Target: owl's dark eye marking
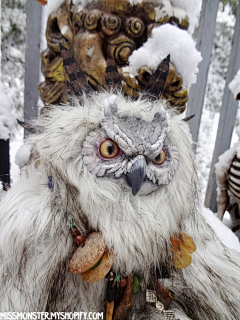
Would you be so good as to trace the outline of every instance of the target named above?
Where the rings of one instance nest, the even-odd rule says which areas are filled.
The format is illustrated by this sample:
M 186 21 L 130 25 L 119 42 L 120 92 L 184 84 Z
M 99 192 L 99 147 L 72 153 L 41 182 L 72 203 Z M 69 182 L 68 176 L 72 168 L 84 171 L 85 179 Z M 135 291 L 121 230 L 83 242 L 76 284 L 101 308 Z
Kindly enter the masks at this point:
M 102 157 L 107 158 L 112 158 L 116 157 L 119 153 L 120 150 L 117 144 L 113 141 L 109 139 L 110 140 L 106 140 L 100 145 L 100 149 L 99 150 Z
M 164 151 L 162 149 L 161 152 L 154 160 L 153 158 L 152 162 L 157 165 L 158 165 L 162 164 L 165 160 L 166 156 Z

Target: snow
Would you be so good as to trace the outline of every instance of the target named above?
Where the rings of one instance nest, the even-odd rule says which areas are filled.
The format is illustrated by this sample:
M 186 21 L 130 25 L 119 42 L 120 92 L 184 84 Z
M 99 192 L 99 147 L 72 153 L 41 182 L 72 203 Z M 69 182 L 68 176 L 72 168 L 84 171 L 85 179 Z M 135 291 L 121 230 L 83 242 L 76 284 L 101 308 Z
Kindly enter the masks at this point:
M 12 46 L 11 47 L 9 51 L 10 56 L 13 58 L 21 60 L 24 60 L 24 57 L 23 52 L 22 52 L 18 49 Z
M 13 141 L 10 141 L 10 160 L 11 166 L 10 164 L 10 168 L 11 186 L 19 180 L 20 172 L 19 166 L 15 163 L 15 158 L 16 154 L 19 149 L 23 144 L 23 128 L 21 128 L 19 133 L 17 133 Z
M 45 34 L 46 30 L 47 22 L 49 15 L 54 12 L 58 9 L 62 2 L 63 1 L 55 0 L 49 0 L 46 5 L 42 6 L 42 24 L 41 35 L 41 39 L 40 50 L 42 51 L 46 49 L 47 47 L 47 43 Z M 44 81 L 44 79 L 42 75 L 40 81 Z M 64 29 L 63 31 L 65 31 Z
M 29 160 L 31 153 L 31 145 L 27 144 L 23 144 L 17 152 L 15 158 L 15 162 L 20 168 L 27 164 Z
M 181 8 L 175 7 L 173 10 L 173 15 L 177 18 L 179 19 L 180 23 L 185 19 L 187 15 L 186 11 Z
M 231 90 L 233 94 L 235 99 L 236 99 L 239 94 L 240 96 L 240 68 L 232 81 L 231 81 L 229 85 L 229 89 Z M 240 97 L 239 98 L 240 100 Z
M 178 28 L 170 24 L 166 24 L 153 29 L 152 35 L 143 46 L 133 52 L 129 59 L 130 65 L 130 70 L 133 74 L 137 74 L 137 72 L 142 66 L 146 65 L 155 70 L 161 61 L 170 54 L 170 61 L 175 65 L 177 72 L 181 74 L 185 86 L 189 87 L 196 82 L 196 78 L 198 71 L 198 65 L 202 59 L 200 52 L 196 49 L 194 41 L 187 31 Z
M 240 243 L 238 237 L 225 225 L 213 214 L 213 212 L 208 209 L 203 207 L 202 209 L 202 213 L 208 224 L 212 226 L 212 227 L 215 231 L 217 235 L 221 240 L 224 245 L 237 251 L 240 252 Z
M 162 2 L 162 6 L 155 7 L 155 21 L 159 21 L 162 17 L 163 18 L 168 15 L 169 17 L 173 16 L 173 8 L 170 0 L 163 0 Z
M 3 90 L 3 86 L 1 82 L 0 83 L 0 139 L 7 140 L 10 138 L 11 133 L 14 129 L 15 125 L 15 120 L 12 114 L 11 109 L 11 101 L 8 96 Z
M 202 5 L 202 1 L 200 0 L 171 0 L 172 4 L 177 7 L 181 8 L 185 10 L 189 18 L 190 24 L 188 32 L 192 35 L 194 31 L 198 24 L 199 17 L 201 10 Z

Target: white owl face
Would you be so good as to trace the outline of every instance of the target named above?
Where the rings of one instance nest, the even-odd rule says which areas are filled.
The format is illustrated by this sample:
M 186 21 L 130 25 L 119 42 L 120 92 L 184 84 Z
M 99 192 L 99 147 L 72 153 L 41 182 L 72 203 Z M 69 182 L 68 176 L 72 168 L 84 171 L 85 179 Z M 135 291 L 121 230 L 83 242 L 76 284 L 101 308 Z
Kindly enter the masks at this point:
M 104 178 L 113 179 L 125 189 L 132 190 L 133 195 L 145 195 L 154 191 L 162 185 L 168 184 L 171 180 L 177 167 L 179 158 L 177 149 L 171 142 L 167 135 L 169 131 L 169 122 L 167 112 L 163 108 L 156 114 L 151 122 L 145 121 L 137 117 L 128 117 L 120 118 L 117 114 L 116 96 L 112 96 L 105 101 L 102 110 L 102 119 L 99 128 L 89 134 L 83 144 L 82 153 L 84 162 L 91 173 L 98 177 Z

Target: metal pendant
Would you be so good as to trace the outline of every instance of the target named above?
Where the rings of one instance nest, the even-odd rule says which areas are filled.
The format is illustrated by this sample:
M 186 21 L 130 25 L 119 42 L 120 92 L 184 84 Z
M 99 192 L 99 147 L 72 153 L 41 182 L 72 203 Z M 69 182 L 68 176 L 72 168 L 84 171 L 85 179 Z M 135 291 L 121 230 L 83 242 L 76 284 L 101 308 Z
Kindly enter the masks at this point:
M 157 301 L 157 295 L 156 291 L 152 290 L 146 290 L 146 302 L 149 303 L 156 303 Z
M 175 312 L 172 310 L 164 310 L 162 311 L 164 316 L 164 320 L 176 320 L 175 316 Z

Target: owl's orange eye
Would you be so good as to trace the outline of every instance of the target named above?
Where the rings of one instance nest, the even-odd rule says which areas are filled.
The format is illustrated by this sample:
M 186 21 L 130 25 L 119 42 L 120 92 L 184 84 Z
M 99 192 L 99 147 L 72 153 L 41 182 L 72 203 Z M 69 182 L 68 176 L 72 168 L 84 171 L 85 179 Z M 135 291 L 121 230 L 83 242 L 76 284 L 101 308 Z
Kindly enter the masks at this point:
M 101 145 L 99 150 L 102 157 L 107 158 L 113 158 L 117 156 L 120 150 L 118 146 L 114 141 L 110 140 L 105 140 Z
M 157 165 L 158 165 L 162 164 L 165 160 L 165 158 L 166 156 L 164 151 L 162 149 L 161 152 L 154 160 L 153 158 L 152 162 Z

